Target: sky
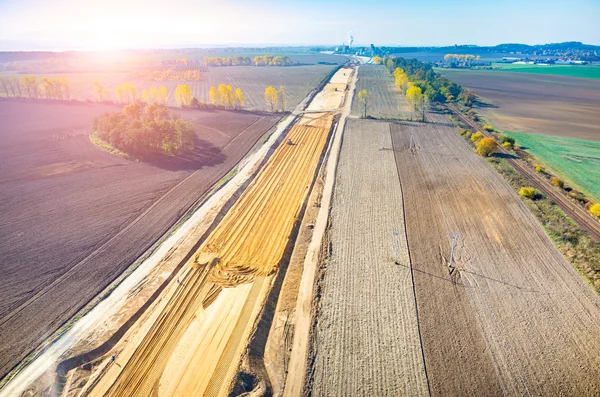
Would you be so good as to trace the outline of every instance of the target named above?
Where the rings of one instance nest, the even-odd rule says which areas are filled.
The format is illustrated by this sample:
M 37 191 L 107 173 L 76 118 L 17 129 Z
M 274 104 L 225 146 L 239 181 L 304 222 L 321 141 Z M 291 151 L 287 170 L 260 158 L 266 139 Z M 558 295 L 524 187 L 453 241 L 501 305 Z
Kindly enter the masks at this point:
M 356 45 L 439 46 L 461 44 L 494 45 L 504 43 L 538 44 L 571 41 L 600 45 L 600 0 L 418 0 L 372 1 L 340 0 L 138 0 L 0 0 L 0 51 L 33 50 L 87 50 L 221 46 L 313 45 L 338 45 L 347 40 L 347 32 L 352 29 Z

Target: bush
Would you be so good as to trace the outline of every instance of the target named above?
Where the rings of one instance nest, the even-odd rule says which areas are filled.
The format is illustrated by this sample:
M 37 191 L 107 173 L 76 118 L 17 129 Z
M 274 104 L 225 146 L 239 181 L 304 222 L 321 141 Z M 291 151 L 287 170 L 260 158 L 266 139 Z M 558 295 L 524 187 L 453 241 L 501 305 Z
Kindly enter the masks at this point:
M 512 146 L 510 142 L 504 142 L 503 141 L 502 146 L 506 148 L 511 148 Z
M 559 188 L 564 188 L 564 182 L 560 179 L 557 177 L 552 177 L 551 182 L 552 185 Z
M 512 145 L 516 144 L 515 143 L 515 139 L 506 135 L 503 134 L 499 136 L 501 143 L 509 142 Z
M 477 133 L 472 134 L 470 139 L 471 139 L 472 142 L 476 142 L 482 138 L 483 136 L 484 135 L 480 132 L 475 132 Z
M 522 187 L 519 191 L 519 195 L 526 198 L 533 199 L 536 195 L 536 190 L 532 187 Z
M 596 203 L 596 204 L 591 205 L 589 209 L 590 213 L 598 217 L 600 217 L 600 203 Z
M 490 132 L 494 131 L 494 127 L 493 127 L 489 125 L 484 125 L 483 128 L 485 131 Z
M 461 136 L 465 136 L 468 132 L 469 134 L 469 130 L 465 129 L 461 129 L 459 133 Z
M 534 167 L 536 172 L 540 173 L 543 172 L 542 168 L 539 164 L 535 164 Z
M 477 143 L 476 152 L 480 155 L 486 157 L 490 155 L 495 152 L 497 145 L 496 141 L 494 139 L 490 138 L 483 138 Z

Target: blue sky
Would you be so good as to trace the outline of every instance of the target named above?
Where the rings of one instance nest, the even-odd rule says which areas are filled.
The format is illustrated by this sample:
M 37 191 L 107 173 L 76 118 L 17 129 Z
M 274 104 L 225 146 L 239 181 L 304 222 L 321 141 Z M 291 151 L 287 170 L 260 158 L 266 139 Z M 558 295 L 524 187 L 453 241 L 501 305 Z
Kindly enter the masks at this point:
M 0 50 L 55 50 L 78 49 L 145 48 L 218 45 L 326 45 L 343 43 L 350 28 L 354 32 L 355 44 L 434 46 L 460 44 L 492 45 L 509 42 L 533 44 L 566 41 L 577 41 L 600 45 L 600 0 L 543 1 L 539 0 L 451 0 L 373 1 L 307 0 L 301 1 L 241 0 L 208 1 L 200 0 L 0 0 Z

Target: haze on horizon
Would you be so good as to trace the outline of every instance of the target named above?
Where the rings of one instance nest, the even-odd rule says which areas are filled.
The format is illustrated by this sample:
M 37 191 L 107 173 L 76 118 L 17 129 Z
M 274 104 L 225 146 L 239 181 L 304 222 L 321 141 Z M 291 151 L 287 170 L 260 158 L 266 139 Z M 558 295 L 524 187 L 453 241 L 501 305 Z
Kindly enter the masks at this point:
M 303 1 L 241 0 L 208 1 L 174 0 L 169 2 L 153 0 L 95 0 L 83 2 L 74 0 L 0 0 L 0 51 L 37 50 L 87 50 L 221 46 L 316 45 L 338 45 L 346 40 L 346 32 L 353 28 L 356 45 L 438 46 L 460 44 L 494 45 L 506 42 L 532 44 L 569 41 L 579 41 L 589 44 L 600 44 L 600 30 L 597 25 L 600 15 L 600 3 L 596 0 L 574 0 L 570 2 L 551 0 L 507 0 L 502 2 L 485 0 L 459 0 L 452 2 L 441 0 L 405 1 L 307 0 Z

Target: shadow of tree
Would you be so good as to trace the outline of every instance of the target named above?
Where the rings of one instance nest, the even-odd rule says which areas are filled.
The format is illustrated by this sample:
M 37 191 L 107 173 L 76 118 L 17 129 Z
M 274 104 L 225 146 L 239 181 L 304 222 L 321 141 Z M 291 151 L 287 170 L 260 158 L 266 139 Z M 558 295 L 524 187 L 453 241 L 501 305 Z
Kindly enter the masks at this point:
M 226 156 L 222 152 L 220 148 L 214 145 L 209 141 L 196 137 L 194 144 L 195 146 L 194 150 L 189 152 L 174 156 L 155 155 L 150 157 L 144 158 L 144 162 L 159 168 L 172 171 L 187 170 L 196 170 L 203 167 L 210 167 L 222 163 L 226 160 Z

